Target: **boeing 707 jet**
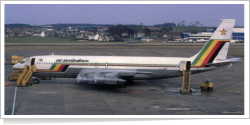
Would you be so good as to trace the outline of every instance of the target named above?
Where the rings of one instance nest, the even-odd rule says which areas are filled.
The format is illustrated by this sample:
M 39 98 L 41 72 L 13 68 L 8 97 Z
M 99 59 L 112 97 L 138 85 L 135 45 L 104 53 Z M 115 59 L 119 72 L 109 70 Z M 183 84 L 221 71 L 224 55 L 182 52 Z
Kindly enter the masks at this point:
M 226 59 L 230 40 L 235 21 L 234 19 L 222 19 L 222 21 L 209 40 L 204 46 L 198 53 L 191 57 L 145 57 L 123 56 L 86 56 L 78 55 L 80 56 L 64 55 L 54 55 L 36 56 L 28 57 L 12 67 L 15 70 L 23 70 L 26 65 L 36 65 L 36 71 L 31 76 L 42 77 L 69 78 L 76 78 L 78 83 L 97 84 L 120 85 L 125 86 L 127 81 L 138 80 L 157 79 L 161 79 L 182 76 L 182 70 L 181 62 L 189 62 L 192 74 L 197 73 L 213 70 L 217 69 L 223 66 L 228 66 L 235 62 L 239 61 L 239 58 Z

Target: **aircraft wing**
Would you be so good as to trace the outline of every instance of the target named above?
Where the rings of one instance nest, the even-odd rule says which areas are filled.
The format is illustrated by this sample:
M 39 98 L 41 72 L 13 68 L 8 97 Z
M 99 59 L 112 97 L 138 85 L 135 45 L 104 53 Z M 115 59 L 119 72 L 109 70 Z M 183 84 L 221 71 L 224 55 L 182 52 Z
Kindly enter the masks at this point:
M 205 65 L 208 66 L 221 66 L 230 65 L 230 66 L 234 63 L 236 63 L 241 61 L 243 60 L 239 60 L 242 58 L 229 58 L 231 59 L 221 60 L 216 60 L 216 63 L 210 63 Z
M 133 77 L 138 74 L 152 74 L 152 72 L 142 72 L 134 70 L 112 70 L 96 69 L 84 69 L 82 70 L 81 70 L 79 74 L 84 75 L 89 75 L 87 76 L 96 75 L 107 75 L 118 76 L 120 78 L 129 78 Z

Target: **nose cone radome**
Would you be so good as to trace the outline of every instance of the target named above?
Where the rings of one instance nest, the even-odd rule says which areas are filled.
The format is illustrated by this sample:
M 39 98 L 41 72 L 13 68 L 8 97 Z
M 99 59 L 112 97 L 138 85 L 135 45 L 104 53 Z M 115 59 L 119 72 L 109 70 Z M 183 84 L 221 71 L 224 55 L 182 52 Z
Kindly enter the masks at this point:
M 22 65 L 18 63 L 18 64 L 13 65 L 13 69 L 16 70 L 23 70 L 24 69 L 24 65 Z
M 16 69 L 17 68 L 17 64 L 15 64 L 14 66 L 13 64 L 13 69 Z

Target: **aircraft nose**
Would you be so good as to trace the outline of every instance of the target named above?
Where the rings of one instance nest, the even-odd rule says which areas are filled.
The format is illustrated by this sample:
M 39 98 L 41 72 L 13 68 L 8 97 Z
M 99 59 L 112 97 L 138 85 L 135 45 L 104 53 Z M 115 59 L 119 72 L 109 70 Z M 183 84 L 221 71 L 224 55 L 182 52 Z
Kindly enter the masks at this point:
M 14 66 L 13 64 L 13 69 L 17 68 L 17 64 L 15 64 Z
M 19 68 L 24 68 L 21 66 L 19 65 L 21 64 L 15 64 L 14 66 L 13 64 L 13 69 L 16 70 L 21 69 Z

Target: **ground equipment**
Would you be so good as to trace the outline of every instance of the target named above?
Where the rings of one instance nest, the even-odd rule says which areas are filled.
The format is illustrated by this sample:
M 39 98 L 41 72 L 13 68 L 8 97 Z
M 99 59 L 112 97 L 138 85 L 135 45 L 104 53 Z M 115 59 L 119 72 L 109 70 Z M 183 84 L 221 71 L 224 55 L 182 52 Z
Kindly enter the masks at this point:
M 15 71 L 7 77 L 9 78 L 7 79 L 12 80 L 17 80 L 18 78 L 21 74 L 21 72 Z
M 206 78 L 205 81 L 206 82 L 201 83 L 201 86 L 200 87 L 202 93 L 204 89 L 205 90 L 209 91 L 209 90 L 213 91 L 213 84 L 211 79 L 210 78 Z
M 12 55 L 12 63 L 13 65 L 18 63 L 19 62 L 23 59 L 25 58 L 23 57 L 19 57 L 16 55 Z

